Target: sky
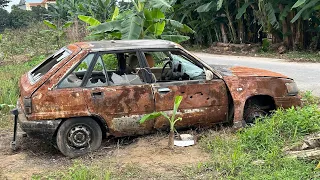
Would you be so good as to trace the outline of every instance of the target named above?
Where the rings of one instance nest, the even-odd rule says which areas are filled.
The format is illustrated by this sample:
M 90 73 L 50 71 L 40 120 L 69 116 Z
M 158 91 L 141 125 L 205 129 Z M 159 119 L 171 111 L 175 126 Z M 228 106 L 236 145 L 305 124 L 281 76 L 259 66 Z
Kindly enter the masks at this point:
M 8 3 L 8 6 L 4 8 L 9 12 L 11 11 L 11 6 L 13 5 L 17 5 L 20 1 L 21 0 L 9 0 L 12 2 Z M 42 0 L 26 0 L 26 2 L 42 2 Z

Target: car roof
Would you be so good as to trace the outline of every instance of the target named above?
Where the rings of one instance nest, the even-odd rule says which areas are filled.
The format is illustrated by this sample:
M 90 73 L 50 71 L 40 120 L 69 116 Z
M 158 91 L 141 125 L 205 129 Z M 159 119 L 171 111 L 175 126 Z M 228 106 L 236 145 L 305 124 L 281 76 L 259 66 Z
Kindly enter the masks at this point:
M 75 46 L 76 45 L 83 49 L 88 49 L 95 52 L 97 51 L 118 50 L 139 49 L 163 49 L 178 48 L 182 47 L 180 45 L 170 41 L 153 39 L 151 40 L 115 40 L 101 41 L 81 42 L 75 43 Z

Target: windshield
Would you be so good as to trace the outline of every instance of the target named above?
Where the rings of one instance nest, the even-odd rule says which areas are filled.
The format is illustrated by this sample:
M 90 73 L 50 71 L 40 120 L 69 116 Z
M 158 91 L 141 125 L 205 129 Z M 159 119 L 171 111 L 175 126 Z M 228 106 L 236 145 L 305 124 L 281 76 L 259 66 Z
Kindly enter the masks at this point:
M 47 58 L 43 63 L 38 66 L 33 70 L 31 72 L 31 77 L 34 82 L 38 81 L 40 78 L 48 72 L 60 62 L 71 54 L 72 53 L 68 50 L 64 48 L 61 49 L 52 55 Z

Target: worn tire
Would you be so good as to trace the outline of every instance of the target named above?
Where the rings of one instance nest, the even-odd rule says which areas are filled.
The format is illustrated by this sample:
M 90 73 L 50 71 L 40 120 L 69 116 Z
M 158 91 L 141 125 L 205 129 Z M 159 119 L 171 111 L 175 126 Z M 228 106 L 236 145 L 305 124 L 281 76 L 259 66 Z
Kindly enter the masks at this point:
M 249 106 L 245 108 L 244 117 L 244 119 L 247 125 L 251 125 L 254 124 L 256 119 L 262 117 L 266 116 L 267 114 L 268 113 L 259 107 L 261 106 L 255 105 L 249 105 Z
M 102 139 L 102 132 L 100 127 L 97 122 L 90 118 L 73 118 L 65 121 L 60 127 L 57 132 L 56 141 L 58 148 L 62 154 L 71 158 L 77 157 L 88 153 L 89 152 L 96 150 L 100 147 Z

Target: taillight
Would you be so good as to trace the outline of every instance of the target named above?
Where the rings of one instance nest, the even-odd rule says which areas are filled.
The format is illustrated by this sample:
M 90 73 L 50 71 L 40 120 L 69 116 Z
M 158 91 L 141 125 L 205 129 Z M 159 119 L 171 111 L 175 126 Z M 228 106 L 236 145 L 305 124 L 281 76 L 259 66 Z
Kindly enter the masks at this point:
M 27 114 L 31 114 L 32 112 L 32 103 L 31 98 L 24 98 L 23 100 L 25 112 Z

